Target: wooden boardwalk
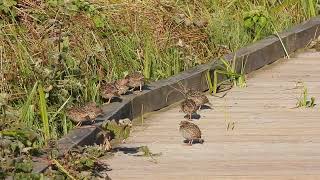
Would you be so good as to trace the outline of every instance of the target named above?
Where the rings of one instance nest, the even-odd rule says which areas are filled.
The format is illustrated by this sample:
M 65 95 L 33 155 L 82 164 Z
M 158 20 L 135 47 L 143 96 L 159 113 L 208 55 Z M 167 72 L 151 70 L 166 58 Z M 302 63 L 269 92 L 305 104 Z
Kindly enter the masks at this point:
M 212 110 L 206 109 L 199 112 L 202 118 L 193 121 L 201 128 L 205 143 L 187 146 L 182 143 L 183 139 L 179 134 L 178 125 L 185 115 L 179 112 L 179 107 L 175 105 L 166 109 L 147 115 L 143 126 L 136 126 L 127 142 L 121 146 L 133 149 L 140 146 L 148 146 L 153 153 L 162 153 L 162 155 L 154 157 L 156 163 L 149 157 L 137 157 L 132 152 L 118 151 L 114 157 L 108 160 L 112 169 L 109 173 L 110 177 L 115 180 L 134 179 L 224 179 L 320 179 L 320 105 L 313 108 L 294 108 L 303 88 L 296 86 L 298 82 L 303 82 L 308 89 L 308 94 L 315 97 L 320 104 L 320 53 L 314 52 L 303 52 L 290 59 L 282 59 L 247 76 L 247 88 L 234 88 L 223 98 L 209 96 L 210 100 L 214 105 Z

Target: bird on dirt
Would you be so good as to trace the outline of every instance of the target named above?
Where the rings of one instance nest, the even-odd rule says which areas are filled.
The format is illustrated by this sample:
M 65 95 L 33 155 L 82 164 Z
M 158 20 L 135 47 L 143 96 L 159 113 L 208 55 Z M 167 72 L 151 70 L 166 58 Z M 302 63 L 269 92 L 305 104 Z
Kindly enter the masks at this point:
M 195 114 L 198 109 L 198 106 L 196 104 L 194 100 L 190 99 L 185 99 L 182 103 L 181 101 L 180 107 L 182 111 L 183 112 L 188 115 L 188 119 L 190 120 L 192 119 L 192 115 L 194 112 Z
M 186 91 L 185 95 L 187 99 L 189 99 L 193 100 L 196 104 L 196 105 L 199 109 L 200 110 L 202 105 L 208 104 L 212 105 L 211 104 L 209 101 L 209 100 L 205 94 L 200 91 L 190 89 Z
M 100 88 L 100 94 L 104 99 L 108 99 L 107 105 L 108 104 L 111 102 L 112 98 L 117 97 L 119 97 L 120 96 L 117 88 L 114 83 L 103 83 Z
M 126 94 L 129 89 L 128 82 L 129 84 L 129 80 L 127 79 L 122 79 L 115 81 L 115 82 L 114 84 L 118 90 L 118 94 L 121 95 L 122 95 Z
M 199 143 L 203 143 L 204 141 L 205 140 L 201 139 L 201 131 L 199 127 L 195 124 L 187 121 L 181 121 L 179 125 L 180 125 L 179 131 L 183 137 L 184 138 L 187 140 L 189 145 L 192 145 L 193 143 L 193 141 L 198 141 Z
M 131 90 L 135 90 L 134 89 L 139 87 L 140 93 L 142 90 L 142 88 L 144 84 L 144 78 L 143 74 L 142 74 L 139 72 L 134 72 L 134 73 L 126 75 L 125 78 L 126 79 L 129 81 L 128 84 L 129 87 L 134 88 Z
M 92 123 L 95 121 L 96 117 L 97 117 L 103 113 L 102 109 L 97 106 L 94 102 L 92 102 L 80 107 L 76 107 L 76 106 L 71 108 L 67 111 L 67 115 L 73 122 L 77 123 L 76 126 L 76 127 L 81 126 L 82 123 L 88 121 L 92 121 Z

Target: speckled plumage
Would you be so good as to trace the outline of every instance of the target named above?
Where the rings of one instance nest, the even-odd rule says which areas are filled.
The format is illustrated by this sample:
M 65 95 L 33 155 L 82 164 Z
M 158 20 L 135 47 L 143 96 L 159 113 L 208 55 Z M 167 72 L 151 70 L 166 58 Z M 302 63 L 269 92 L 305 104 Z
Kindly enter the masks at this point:
M 203 143 L 203 139 L 201 139 L 201 131 L 199 127 L 197 125 L 187 121 L 181 121 L 179 130 L 182 136 L 188 141 L 191 146 L 194 140 L 196 140 L 200 142 L 201 143 Z
M 119 79 L 121 80 L 117 80 L 115 83 L 115 85 L 118 90 L 118 94 L 121 95 L 126 94 L 129 89 L 128 82 L 129 84 L 129 80 L 127 79 Z
M 89 121 L 94 121 L 96 117 L 97 117 L 103 113 L 101 108 L 100 108 L 93 102 L 89 103 L 84 106 L 80 107 L 73 107 L 67 111 L 67 115 L 72 121 L 77 123 L 77 126 L 80 126 L 82 122 Z
M 191 119 L 192 114 L 196 112 L 198 109 L 198 107 L 195 102 L 191 99 L 186 99 L 182 102 L 181 102 L 180 106 L 181 110 L 189 116 L 189 119 Z
M 199 91 L 195 90 L 193 90 L 189 89 L 186 93 L 186 97 L 187 99 L 191 99 L 196 103 L 197 107 L 201 108 L 201 106 L 207 104 L 207 103 L 210 104 L 209 100 L 205 94 Z
M 102 97 L 102 98 L 107 99 L 108 99 L 108 103 L 110 103 L 112 98 L 115 97 L 119 97 L 118 89 L 117 88 L 114 84 L 115 83 L 103 83 L 100 88 L 100 93 Z
M 130 74 L 125 77 L 125 79 L 128 79 L 128 86 L 132 88 L 136 88 L 139 87 L 140 89 L 140 91 L 142 91 L 142 87 L 144 84 L 144 78 L 143 74 L 142 74 L 138 72 L 133 72 L 135 73 Z
M 96 103 L 92 102 L 91 102 L 87 104 L 83 107 L 83 108 L 85 112 L 87 112 L 88 115 L 91 120 L 94 119 L 100 115 L 104 114 L 103 113 L 103 110 L 99 107 L 98 107 Z
M 67 116 L 74 122 L 78 123 L 77 126 L 81 124 L 82 122 L 90 120 L 90 118 L 88 114 L 80 107 L 74 107 L 70 109 L 69 109 L 67 113 Z

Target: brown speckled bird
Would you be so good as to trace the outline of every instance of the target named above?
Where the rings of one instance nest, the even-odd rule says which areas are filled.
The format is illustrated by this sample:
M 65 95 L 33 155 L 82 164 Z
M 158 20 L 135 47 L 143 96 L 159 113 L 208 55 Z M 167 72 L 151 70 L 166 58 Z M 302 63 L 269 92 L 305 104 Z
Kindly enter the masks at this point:
M 190 89 L 186 91 L 186 98 L 188 99 L 192 99 L 196 104 L 199 109 L 200 109 L 202 105 L 208 104 L 212 105 L 211 104 L 209 101 L 209 100 L 205 94 L 199 91 Z
M 123 95 L 126 94 L 129 89 L 128 82 L 129 84 L 129 80 L 127 79 L 119 79 L 121 80 L 117 80 L 115 83 L 116 88 L 118 89 L 118 93 L 119 95 Z
M 93 119 L 97 119 L 95 118 L 103 114 L 103 110 L 99 107 L 97 105 L 95 102 L 91 102 L 87 104 L 83 107 L 83 108 L 85 112 L 87 112 L 88 115 L 91 120 Z
M 102 140 L 100 146 L 104 149 L 102 150 L 108 151 L 112 149 L 111 143 L 110 142 L 112 138 L 111 136 L 112 136 L 110 132 L 108 131 L 103 131 L 105 130 L 101 131 L 97 134 L 97 136 L 96 137 L 101 139 Z
M 85 105 L 86 106 L 78 107 L 73 107 L 67 111 L 67 116 L 74 122 L 78 124 L 75 126 L 81 126 L 82 123 L 86 121 L 90 121 L 94 122 L 96 118 L 97 117 L 103 113 L 101 108 L 100 108 L 94 103 L 92 102 Z
M 201 131 L 197 125 L 187 121 L 181 121 L 179 125 L 181 125 L 180 126 L 179 130 L 182 136 L 187 140 L 189 145 L 192 145 L 193 141 L 195 140 L 201 143 L 205 142 L 203 141 L 205 140 L 201 139 Z
M 102 98 L 107 99 L 108 99 L 108 104 L 110 103 L 112 98 L 121 96 L 119 95 L 117 87 L 113 84 L 115 83 L 103 83 L 100 88 L 100 93 L 102 97 Z
M 135 73 L 130 74 L 125 77 L 125 79 L 128 79 L 129 83 L 128 81 L 128 86 L 132 88 L 133 88 L 133 90 L 138 87 L 140 88 L 140 91 L 142 91 L 142 88 L 144 84 L 144 78 L 143 74 L 142 74 L 138 72 L 133 72 Z
M 182 103 L 181 101 L 180 107 L 182 111 L 188 115 L 188 119 L 191 120 L 192 114 L 196 112 L 198 109 L 198 107 L 195 102 L 191 99 L 185 99 Z

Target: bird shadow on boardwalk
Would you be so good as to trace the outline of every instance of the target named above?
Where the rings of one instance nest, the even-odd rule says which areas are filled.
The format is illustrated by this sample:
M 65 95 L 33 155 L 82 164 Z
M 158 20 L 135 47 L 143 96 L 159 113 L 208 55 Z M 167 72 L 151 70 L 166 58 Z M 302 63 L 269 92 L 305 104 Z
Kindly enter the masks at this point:
M 153 159 L 154 156 L 158 156 L 163 154 L 161 153 L 152 153 L 148 147 L 149 146 L 139 146 L 137 147 L 118 147 L 113 150 L 113 152 L 123 152 L 121 153 L 126 154 L 138 157 L 151 157 Z
M 199 120 L 201 117 L 199 114 L 193 113 L 191 116 L 191 120 Z M 185 115 L 184 118 L 187 119 L 189 118 L 189 115 Z
M 211 110 L 213 108 L 207 105 L 202 105 L 200 109 L 201 110 L 205 110 L 210 109 Z
M 197 139 L 193 140 L 192 144 L 203 144 L 205 142 L 202 138 L 202 140 L 198 140 Z M 183 140 L 183 143 L 189 143 L 189 141 L 187 140 Z
M 141 146 L 137 147 L 117 147 L 112 150 L 112 152 L 121 152 L 125 154 L 137 154 L 139 151 L 139 149 Z

